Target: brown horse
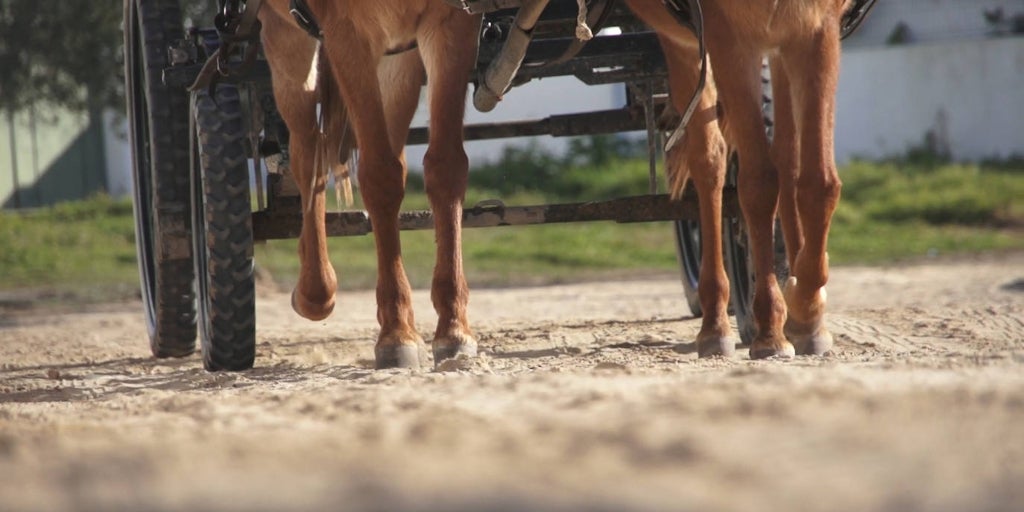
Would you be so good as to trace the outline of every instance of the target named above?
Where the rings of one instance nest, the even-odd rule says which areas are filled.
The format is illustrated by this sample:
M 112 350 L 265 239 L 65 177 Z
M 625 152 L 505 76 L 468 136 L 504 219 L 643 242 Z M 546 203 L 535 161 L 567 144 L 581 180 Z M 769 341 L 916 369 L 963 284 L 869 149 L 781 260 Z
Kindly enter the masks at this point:
M 834 160 L 833 141 L 835 95 L 839 70 L 840 22 L 848 0 L 703 0 L 705 39 L 714 69 L 718 98 L 724 114 L 725 137 L 740 155 L 739 198 L 749 233 L 755 277 L 754 316 L 758 331 L 750 350 L 752 358 L 791 357 L 795 354 L 825 354 L 832 348 L 832 337 L 824 325 L 828 265 L 826 247 L 830 219 L 838 202 L 841 187 Z M 728 354 L 733 348 L 725 313 L 728 292 L 719 251 L 718 199 L 724 175 L 724 150 L 714 122 L 713 92 L 704 93 L 698 112 L 709 112 L 690 122 L 683 152 L 700 197 L 703 246 L 700 294 L 706 317 L 697 341 L 700 355 Z M 662 0 L 626 0 L 633 11 L 659 34 L 668 61 L 673 100 L 678 110 L 694 88 L 696 64 L 691 34 L 666 14 Z M 777 209 L 781 219 L 791 273 L 783 295 L 773 272 L 773 228 Z M 775 137 L 769 145 L 761 111 L 761 63 L 766 54 L 770 60 L 774 102 Z M 673 181 L 676 193 L 683 186 L 682 179 Z
M 264 51 L 272 71 L 275 101 L 290 131 L 291 167 L 305 206 L 299 245 L 301 270 L 291 303 L 299 315 L 314 320 L 325 318 L 333 311 L 338 280 L 327 254 L 325 222 L 325 174 L 316 169 L 322 125 L 328 142 L 336 143 L 342 138 L 337 132 L 347 123 L 353 130 L 360 155 L 358 178 L 361 195 L 372 222 L 378 258 L 377 315 L 381 330 L 375 346 L 376 367 L 417 367 L 427 361 L 422 339 L 415 329 L 410 286 L 402 264 L 398 220 L 407 173 L 403 147 L 424 81 L 429 86 L 430 142 L 423 162 L 427 192 L 435 219 L 437 252 L 431 297 L 439 318 L 432 345 L 435 361 L 461 354 L 475 355 L 477 347 L 467 319 L 468 288 L 462 271 L 461 234 L 462 203 L 468 178 L 468 160 L 463 148 L 462 123 L 469 74 L 473 66 L 480 20 L 439 0 L 307 0 L 308 7 L 322 30 L 322 44 L 301 29 L 289 12 L 289 0 L 269 0 L 260 12 Z M 318 125 L 317 101 L 321 100 L 326 118 Z M 328 108 L 330 98 L 345 109 Z M 334 156 L 338 147 L 328 147 Z

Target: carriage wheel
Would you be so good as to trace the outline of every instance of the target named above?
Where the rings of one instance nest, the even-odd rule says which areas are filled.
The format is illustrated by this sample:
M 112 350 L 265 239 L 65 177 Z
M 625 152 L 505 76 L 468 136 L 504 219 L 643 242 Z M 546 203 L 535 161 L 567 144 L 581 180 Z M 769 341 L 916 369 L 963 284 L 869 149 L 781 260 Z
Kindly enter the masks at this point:
M 156 357 L 182 357 L 195 351 L 196 322 L 190 240 L 188 156 L 188 129 L 187 96 L 184 91 L 163 86 L 161 75 L 168 62 L 168 44 L 183 34 L 180 8 L 177 0 L 127 0 L 124 5 L 125 86 L 132 152 L 133 200 L 136 242 L 142 297 L 152 352 Z
M 234 86 L 222 84 L 216 88 L 216 103 L 206 91 L 195 93 L 193 108 L 195 123 L 192 180 L 192 202 L 195 262 L 199 310 L 199 319 L 204 367 L 211 371 L 236 371 L 252 368 L 255 356 L 255 294 L 249 163 L 247 147 L 247 132 L 244 127 L 238 90 Z
M 702 317 L 702 310 L 698 292 L 698 285 L 700 269 L 701 249 L 700 222 L 692 220 L 676 220 L 674 224 L 674 232 L 678 259 L 681 268 L 684 296 L 694 317 Z

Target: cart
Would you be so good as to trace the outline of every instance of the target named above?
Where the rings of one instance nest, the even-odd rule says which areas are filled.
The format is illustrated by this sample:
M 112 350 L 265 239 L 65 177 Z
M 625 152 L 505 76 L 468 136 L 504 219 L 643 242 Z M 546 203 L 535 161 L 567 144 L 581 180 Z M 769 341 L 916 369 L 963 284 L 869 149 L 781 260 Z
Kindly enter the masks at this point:
M 124 0 L 125 80 L 133 164 L 133 203 L 143 305 L 152 353 L 157 357 L 179 357 L 194 353 L 198 333 L 207 370 L 243 370 L 253 367 L 255 355 L 255 285 L 253 250 L 255 241 L 298 237 L 302 213 L 298 191 L 288 171 L 288 133 L 275 108 L 267 63 L 257 58 L 241 72 L 227 72 L 216 87 L 188 92 L 209 57 L 222 49 L 226 12 L 245 10 L 245 0 L 222 0 L 216 28 L 183 29 L 180 0 Z M 697 291 L 701 242 L 696 196 L 691 189 L 677 202 L 658 192 L 658 152 L 665 136 L 680 124 L 680 115 L 667 106 L 667 74 L 656 36 L 613 0 L 587 0 L 588 22 L 592 28 L 618 27 L 583 44 L 573 34 L 579 12 L 573 0 L 552 0 L 540 16 L 517 73 L 511 79 L 513 86 L 543 77 L 573 76 L 586 84 L 622 84 L 627 90 L 627 103 L 618 109 L 553 116 L 542 119 L 465 126 L 465 140 L 541 135 L 576 136 L 647 130 L 650 170 L 650 194 L 581 203 L 513 206 L 494 201 L 464 208 L 464 228 L 588 221 L 642 222 L 672 221 L 672 239 L 678 253 L 685 297 L 694 315 L 701 315 Z M 745 234 L 735 192 L 736 159 L 733 155 L 723 202 L 725 262 L 732 287 L 730 309 L 735 313 L 742 340 L 747 344 L 754 335 L 751 310 L 753 276 L 748 263 Z M 461 4 L 484 10 L 477 69 L 472 79 L 479 83 L 504 49 L 519 0 L 477 0 Z M 362 236 L 373 229 L 364 211 L 328 212 L 327 229 L 329 236 Z M 432 229 L 430 211 L 404 211 L 400 217 L 403 230 Z M 875 0 L 859 0 L 844 21 L 844 36 L 855 28 Z M 672 3 L 699 10 L 689 26 L 700 39 L 699 0 Z M 426 128 L 412 128 L 408 144 L 426 143 Z M 778 274 L 786 274 L 784 247 L 778 247 Z M 222 59 L 225 65 L 243 67 L 242 58 Z M 765 113 L 770 114 L 770 98 L 765 94 Z M 253 37 L 240 44 L 257 45 Z

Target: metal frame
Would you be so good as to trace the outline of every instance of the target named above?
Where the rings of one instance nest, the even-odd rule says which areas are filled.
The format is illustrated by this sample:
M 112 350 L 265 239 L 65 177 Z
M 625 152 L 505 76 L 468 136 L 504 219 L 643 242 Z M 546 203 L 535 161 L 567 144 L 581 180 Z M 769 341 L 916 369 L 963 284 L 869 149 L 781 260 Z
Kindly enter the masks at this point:
M 467 125 L 463 131 L 466 141 L 539 135 L 574 136 L 648 130 L 651 153 L 651 194 L 596 202 L 524 206 L 506 206 L 497 200 L 464 209 L 464 227 L 483 227 L 591 221 L 645 222 L 697 219 L 696 195 L 687 195 L 681 201 L 671 201 L 666 194 L 656 194 L 655 161 L 661 134 L 672 130 L 680 120 L 667 109 L 667 73 L 657 37 L 634 18 L 623 6 L 613 6 L 605 16 L 608 26 L 621 26 L 622 34 L 596 36 L 564 62 L 558 62 L 575 39 L 566 27 L 576 25 L 576 2 L 569 0 L 551 0 L 535 24 L 521 64 L 512 80 L 512 87 L 543 77 L 574 76 L 585 84 L 625 83 L 630 101 L 621 108 L 508 122 Z M 278 119 L 269 85 L 271 72 L 266 62 L 259 58 L 242 74 L 220 77 L 223 82 L 236 83 L 249 92 L 247 117 L 253 130 L 252 153 L 257 163 L 261 158 L 268 163 L 267 175 L 255 177 L 258 188 L 267 182 L 266 194 L 258 193 L 259 208 L 252 213 L 255 240 L 298 237 L 302 210 L 291 176 L 275 171 L 287 165 L 287 130 Z M 218 51 L 216 29 L 193 29 L 170 49 L 171 66 L 163 71 L 165 85 L 187 88 L 200 74 L 207 57 Z M 501 57 L 510 25 L 515 23 L 515 9 L 485 12 L 475 81 L 479 84 L 490 65 Z M 327 214 L 328 236 L 359 236 L 373 231 L 366 211 L 346 211 Z M 434 227 L 430 211 L 408 211 L 401 213 L 401 230 L 430 229 Z M 427 140 L 427 127 L 412 127 L 407 144 L 424 144 Z M 726 198 L 726 215 L 739 215 L 734 200 Z M 520 1 L 497 2 L 503 7 L 516 7 Z M 258 140 L 263 127 L 264 141 Z

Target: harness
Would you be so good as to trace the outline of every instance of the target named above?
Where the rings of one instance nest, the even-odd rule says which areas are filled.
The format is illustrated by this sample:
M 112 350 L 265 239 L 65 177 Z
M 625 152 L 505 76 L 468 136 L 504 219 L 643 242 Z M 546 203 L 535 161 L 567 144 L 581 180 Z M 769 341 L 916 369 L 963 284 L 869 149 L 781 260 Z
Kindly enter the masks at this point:
M 454 7 L 465 11 L 471 14 L 479 14 L 486 13 L 498 10 L 513 8 L 520 6 L 522 0 L 444 0 L 450 5 Z
M 290 0 L 289 10 L 298 25 L 312 37 L 320 41 L 323 39 L 323 33 L 314 15 L 305 0 Z M 417 48 L 418 44 L 414 39 L 408 43 L 385 51 L 385 56 L 397 55 Z
M 259 34 L 262 26 L 256 16 L 264 0 L 218 0 L 219 11 L 214 20 L 220 41 L 219 47 L 208 59 L 198 74 L 196 79 L 188 90 L 194 91 L 207 86 L 210 91 L 210 96 L 214 98 L 213 89 L 219 79 L 233 75 L 241 75 L 256 61 L 259 45 Z M 244 45 L 241 63 L 233 66 L 229 64 L 229 57 Z
M 698 83 L 685 111 L 681 115 L 681 120 L 666 142 L 664 149 L 666 153 L 676 144 L 680 141 L 685 132 L 685 129 L 695 110 L 706 84 L 707 76 L 707 55 L 704 38 L 703 15 L 700 0 L 661 0 L 667 9 L 678 23 L 691 30 L 698 40 L 698 51 L 700 56 L 701 64 Z

